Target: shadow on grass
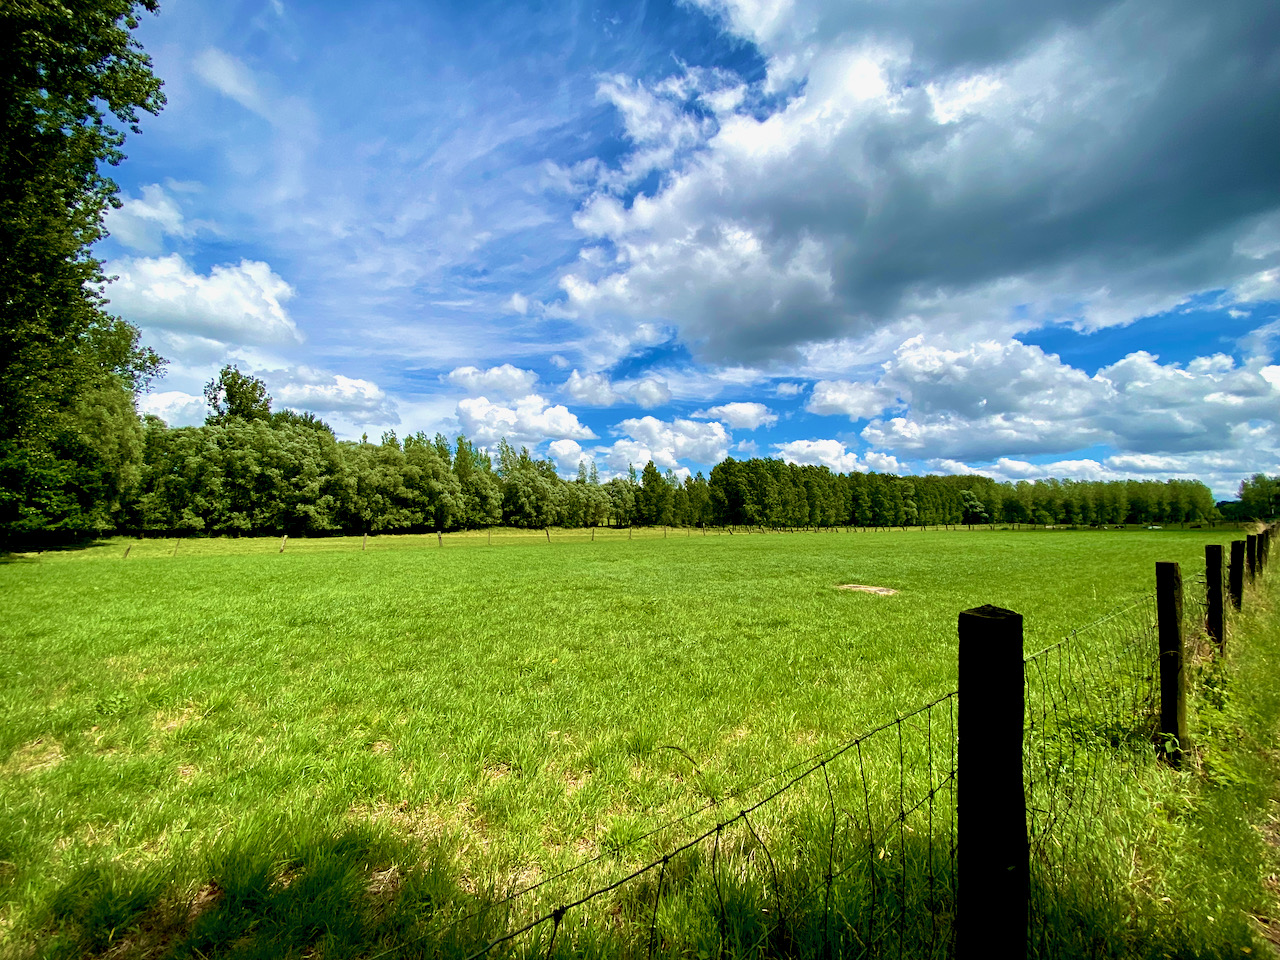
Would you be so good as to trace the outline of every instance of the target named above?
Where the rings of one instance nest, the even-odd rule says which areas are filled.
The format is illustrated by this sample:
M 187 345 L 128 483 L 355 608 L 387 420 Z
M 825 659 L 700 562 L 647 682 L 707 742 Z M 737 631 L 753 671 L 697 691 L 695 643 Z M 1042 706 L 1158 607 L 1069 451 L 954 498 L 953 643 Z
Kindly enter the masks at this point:
M 39 918 L 34 955 L 43 958 L 97 957 L 132 958 L 420 957 L 466 958 L 558 905 L 554 899 L 504 901 L 494 887 L 478 892 L 457 871 L 447 850 L 423 848 L 372 826 L 359 826 L 335 833 L 262 831 L 242 836 L 207 858 L 200 883 L 180 895 L 156 869 L 130 869 L 115 863 L 86 866 L 55 893 Z M 669 859 L 665 865 L 493 947 L 487 956 L 575 958 L 724 957 L 741 958 L 876 957 L 940 958 L 954 956 L 956 903 L 950 850 L 910 837 L 883 856 L 831 859 L 828 836 L 787 839 L 791 863 L 781 864 L 762 845 L 746 843 L 714 852 L 699 845 Z M 1084 872 L 1051 888 L 1035 883 L 1029 957 L 1240 957 L 1252 946 L 1246 925 L 1223 929 L 1219 942 L 1194 942 L 1179 925 L 1133 901 L 1128 894 Z M 974 936 L 982 936 L 981 890 L 970 896 Z
M 67 552 L 76 552 L 104 545 L 107 541 L 100 536 L 95 535 L 45 534 L 30 534 L 25 536 L 16 537 L 0 542 L 0 564 L 35 562 L 41 553 Z

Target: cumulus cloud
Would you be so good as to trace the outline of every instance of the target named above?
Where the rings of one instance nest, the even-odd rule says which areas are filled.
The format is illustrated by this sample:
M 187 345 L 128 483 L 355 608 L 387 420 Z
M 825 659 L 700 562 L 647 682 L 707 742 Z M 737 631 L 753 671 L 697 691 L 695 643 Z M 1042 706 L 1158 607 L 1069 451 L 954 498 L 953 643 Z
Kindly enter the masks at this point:
M 171 427 L 194 426 L 203 424 L 210 409 L 204 397 L 192 395 L 181 391 L 164 391 L 143 394 L 137 399 L 140 413 L 158 416 Z
M 875 380 L 818 382 L 805 409 L 818 414 L 841 414 L 855 421 L 870 418 L 860 436 L 874 447 L 937 460 L 987 460 L 1012 453 L 1049 454 L 1103 444 L 1134 453 L 1230 449 L 1241 445 L 1253 422 L 1276 422 L 1280 393 L 1264 365 L 1255 359 L 1241 365 L 1225 354 L 1202 357 L 1184 365 L 1161 363 L 1155 355 L 1139 350 L 1090 375 L 1033 346 L 1014 341 L 982 341 L 957 348 L 915 336 L 902 343 Z M 889 417 L 880 413 L 896 400 L 901 409 Z
M 778 416 L 770 411 L 766 405 L 756 402 L 731 402 L 695 412 L 692 416 L 720 420 L 733 429 L 741 429 L 754 430 L 762 426 L 771 426 L 778 422 Z
M 579 443 L 571 439 L 558 439 L 551 442 L 548 447 L 551 458 L 555 461 L 558 471 L 562 476 L 571 477 L 576 477 L 579 463 L 588 459 Z
M 285 344 L 302 342 L 300 331 L 284 305 L 296 294 L 293 288 L 262 261 L 241 260 L 238 264 L 214 265 L 208 274 L 197 273 L 179 254 L 156 258 L 124 258 L 110 262 L 109 269 L 119 277 L 105 288 L 114 312 L 149 331 L 154 330 L 226 343 L 249 344 Z
M 530 394 L 509 405 L 493 403 L 483 396 L 465 398 L 458 403 L 456 415 L 464 433 L 472 440 L 482 445 L 492 444 L 505 437 L 510 443 L 534 445 L 548 439 L 593 439 L 597 436 L 563 405 L 549 405 L 545 399 L 535 394 Z
M 629 401 L 644 408 L 652 408 L 671 402 L 672 394 L 666 382 L 656 377 L 651 377 L 613 382 L 605 375 L 600 373 L 581 374 L 574 368 L 564 386 L 565 392 L 576 401 L 592 406 L 608 406 Z
M 865 472 L 869 469 L 866 463 L 854 452 L 850 451 L 844 443 L 833 439 L 807 439 L 773 445 L 779 457 L 789 462 L 804 465 L 826 466 L 836 472 L 844 473 Z
M 1212 13 L 1194 5 L 1091 2 L 1024 5 L 849 4 L 816 0 L 704 0 L 730 30 L 754 42 L 767 59 L 769 73 L 758 91 L 706 122 L 706 114 L 613 78 L 608 89 L 636 149 L 618 169 L 660 144 L 682 144 L 659 189 L 626 205 L 604 188 L 584 201 L 576 221 L 579 231 L 614 255 L 572 267 L 562 280 L 570 308 L 587 317 L 659 317 L 675 325 L 685 343 L 713 359 L 774 358 L 814 340 L 865 336 L 898 320 L 1031 325 L 1062 319 L 1085 329 L 1127 322 L 1206 290 L 1234 289 L 1244 299 L 1275 297 L 1280 253 L 1257 243 L 1236 246 L 1280 208 L 1280 85 L 1274 84 L 1271 37 L 1280 32 L 1280 8 L 1259 0 Z
M 804 408 L 809 412 L 821 415 L 844 415 L 852 420 L 865 419 L 875 416 L 894 403 L 896 399 L 892 390 L 878 383 L 840 380 L 834 381 L 823 380 L 816 383 Z
M 628 465 L 642 466 L 651 459 L 660 468 L 677 468 L 682 458 L 699 463 L 714 463 L 724 459 L 728 452 L 730 438 L 723 424 L 716 422 L 702 422 L 678 418 L 671 421 L 663 421 L 651 416 L 641 418 L 625 419 L 617 425 L 617 430 L 626 435 L 606 450 L 605 461 L 614 470 L 625 470 Z
M 456 368 L 446 375 L 445 379 L 449 382 L 462 387 L 471 393 L 496 395 L 505 398 L 515 398 L 530 395 L 539 377 L 534 371 L 515 367 L 508 362 L 501 365 L 482 370 L 474 366 L 464 366 Z
M 283 407 L 325 415 L 336 415 L 350 422 L 366 424 L 395 424 L 401 422 L 395 401 L 373 382 L 303 366 L 263 371 L 261 375 L 268 387 L 276 408 Z

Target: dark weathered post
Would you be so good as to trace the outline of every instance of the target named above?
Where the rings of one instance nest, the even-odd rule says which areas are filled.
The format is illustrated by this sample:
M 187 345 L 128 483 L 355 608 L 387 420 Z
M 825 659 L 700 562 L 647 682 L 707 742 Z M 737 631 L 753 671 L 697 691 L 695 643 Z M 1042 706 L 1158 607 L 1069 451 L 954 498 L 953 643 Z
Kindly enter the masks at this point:
M 1248 580 L 1252 585 L 1256 578 L 1257 554 L 1257 535 L 1253 534 L 1248 534 L 1246 538 L 1246 572 Z
M 1025 958 L 1029 889 L 1029 854 L 1023 772 L 1024 674 L 1022 615 L 1005 609 L 987 605 L 959 613 L 959 680 L 964 702 L 960 717 L 960 739 L 964 778 L 957 805 L 963 812 L 963 837 L 958 874 L 961 885 L 957 903 L 965 903 L 966 919 L 958 921 L 957 953 L 962 959 L 983 957 Z
M 593 526 L 591 530 L 591 542 L 594 542 L 596 530 L 597 529 Z
M 547 541 L 550 545 L 551 541 L 549 527 L 546 527 L 545 530 Z
M 443 544 L 442 541 L 442 532 L 438 530 L 437 532 L 438 544 L 438 548 L 442 548 Z
M 1180 765 L 1183 753 L 1189 746 L 1186 712 L 1185 675 L 1183 667 L 1183 596 L 1180 566 L 1175 562 L 1157 562 L 1156 571 L 1158 635 L 1160 658 L 1160 686 L 1161 690 L 1160 719 L 1161 748 L 1169 762 L 1175 766 Z
M 1225 612 L 1223 592 L 1223 547 L 1219 544 L 1208 544 L 1205 546 L 1206 574 L 1207 630 L 1220 655 L 1224 649 L 1225 627 Z
M 1229 589 L 1232 605 L 1235 610 L 1239 611 L 1242 606 L 1245 548 L 1245 541 L 1233 540 L 1230 546 L 1229 575 Z
M 362 543 L 362 551 L 365 551 L 367 548 L 367 539 L 368 535 L 366 530 L 363 536 Z
M 131 549 L 132 544 L 126 546 L 126 550 L 122 559 L 127 559 Z

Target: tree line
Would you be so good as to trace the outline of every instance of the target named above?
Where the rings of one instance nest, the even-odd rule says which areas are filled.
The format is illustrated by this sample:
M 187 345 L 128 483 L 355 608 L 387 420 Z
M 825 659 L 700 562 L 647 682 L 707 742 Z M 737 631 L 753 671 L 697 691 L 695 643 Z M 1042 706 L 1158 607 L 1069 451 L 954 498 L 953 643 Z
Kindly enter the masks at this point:
M 138 418 L 131 403 L 107 393 L 85 408 L 84 436 L 93 449 L 48 529 L 190 535 L 334 534 L 448 531 L 506 525 L 525 528 L 647 525 L 743 525 L 775 528 L 1010 523 L 1051 524 L 1164 523 L 1215 519 L 1218 515 L 1210 490 L 1197 480 L 1058 481 L 1002 483 L 983 476 L 906 476 L 878 473 L 837 473 L 824 466 L 800 465 L 770 458 L 725 459 L 709 472 L 681 478 L 650 463 L 602 482 L 594 463 L 580 462 L 575 478 L 560 477 L 555 463 L 501 440 L 492 453 L 461 437 L 384 434 L 378 442 L 337 441 L 332 429 L 311 413 L 274 412 L 263 383 L 228 366 L 204 390 L 211 410 L 203 426 L 171 428 L 154 416 Z

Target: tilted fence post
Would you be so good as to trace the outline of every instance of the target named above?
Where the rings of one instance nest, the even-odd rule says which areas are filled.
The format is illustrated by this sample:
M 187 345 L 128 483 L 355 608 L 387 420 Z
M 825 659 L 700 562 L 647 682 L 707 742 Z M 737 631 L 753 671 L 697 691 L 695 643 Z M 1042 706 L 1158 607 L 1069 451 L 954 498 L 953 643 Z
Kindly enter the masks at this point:
M 1233 608 L 1239 612 L 1242 606 L 1245 547 L 1245 541 L 1236 540 L 1231 542 L 1230 549 L 1229 574 L 1229 589 Z
M 1206 570 L 1207 631 L 1220 656 L 1224 649 L 1225 629 L 1225 613 L 1223 591 L 1223 547 L 1219 544 L 1207 544 L 1205 548 Z
M 957 772 L 958 808 L 963 800 L 963 843 L 958 854 L 957 951 L 959 958 L 1026 958 L 1029 891 L 1029 850 L 1023 777 L 1024 668 L 1022 615 L 1005 609 L 987 605 L 959 613 L 959 679 L 964 698 L 959 721 L 964 790 Z M 966 906 L 961 920 L 960 902 Z
M 1183 594 L 1180 567 L 1177 562 L 1156 562 L 1158 636 L 1160 659 L 1160 723 L 1161 749 L 1168 760 L 1175 767 L 1180 765 L 1183 754 L 1189 747 L 1186 706 L 1184 660 L 1183 615 Z
M 1256 578 L 1257 556 L 1257 551 L 1258 539 L 1256 534 L 1248 534 L 1246 538 L 1246 570 L 1247 578 L 1250 584 L 1254 583 Z

